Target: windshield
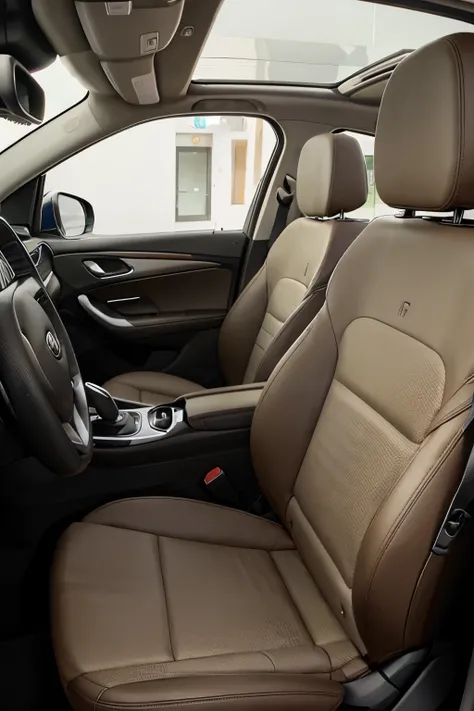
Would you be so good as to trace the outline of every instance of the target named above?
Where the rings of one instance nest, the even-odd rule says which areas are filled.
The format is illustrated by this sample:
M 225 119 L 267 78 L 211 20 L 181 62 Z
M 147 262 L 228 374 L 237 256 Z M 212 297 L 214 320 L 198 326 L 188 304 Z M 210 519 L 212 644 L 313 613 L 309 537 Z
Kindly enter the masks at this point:
M 208 38 L 194 75 L 194 79 L 207 80 L 236 80 L 323 84 L 337 83 L 367 65 L 403 49 L 415 49 L 441 36 L 460 31 L 472 31 L 472 25 L 442 17 L 407 9 L 351 0 L 225 0 Z
M 35 78 L 45 91 L 45 122 L 77 103 L 86 96 L 87 91 L 68 71 L 58 57 L 49 67 L 34 74 Z M 36 125 L 29 126 L 19 125 L 6 120 L 0 120 L 0 151 L 4 150 L 30 132 L 36 129 Z

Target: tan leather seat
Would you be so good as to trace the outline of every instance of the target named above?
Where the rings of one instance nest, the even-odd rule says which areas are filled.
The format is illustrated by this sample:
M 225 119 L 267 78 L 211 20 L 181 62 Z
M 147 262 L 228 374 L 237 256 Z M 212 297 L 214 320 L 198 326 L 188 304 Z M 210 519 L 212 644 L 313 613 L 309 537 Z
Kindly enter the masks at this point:
M 447 557 L 433 555 L 430 549 L 461 475 L 466 454 L 462 429 L 474 392 L 474 227 L 465 225 L 392 216 L 375 219 L 342 258 L 331 280 L 325 306 L 272 373 L 255 412 L 251 434 L 252 457 L 259 482 L 284 526 L 243 513 L 198 502 L 160 498 L 126 500 L 105 506 L 71 527 L 61 539 L 55 559 L 52 583 L 53 638 L 59 672 L 74 710 L 88 709 L 255 709 L 334 709 L 342 698 L 342 681 L 363 674 L 370 665 L 428 643 L 435 634 L 440 591 L 446 589 Z M 400 63 L 388 85 L 380 111 L 375 148 L 376 179 L 383 201 L 394 206 L 441 211 L 474 207 L 474 34 L 460 34 L 435 42 Z
M 265 381 L 277 363 L 323 305 L 328 281 L 337 262 L 365 225 L 364 221 L 341 218 L 341 212 L 349 212 L 364 204 L 367 198 L 367 175 L 365 161 L 358 142 L 348 135 L 331 133 L 317 136 L 309 140 L 303 148 L 298 165 L 296 197 L 300 211 L 306 216 L 293 221 L 282 233 L 270 251 L 265 264 L 236 301 L 222 325 L 219 342 L 219 361 L 226 385 Z M 166 373 L 137 372 L 124 374 L 105 382 L 105 388 L 115 397 L 147 404 L 161 404 L 191 392 L 203 389 L 200 385 Z

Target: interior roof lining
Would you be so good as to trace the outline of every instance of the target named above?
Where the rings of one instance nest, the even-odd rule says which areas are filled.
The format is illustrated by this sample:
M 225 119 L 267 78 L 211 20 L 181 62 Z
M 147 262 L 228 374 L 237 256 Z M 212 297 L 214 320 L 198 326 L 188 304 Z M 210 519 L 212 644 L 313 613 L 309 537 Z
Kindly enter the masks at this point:
M 183 95 L 194 84 L 228 84 L 231 80 L 192 79 L 194 68 L 219 10 L 222 0 L 211 0 L 205 6 L 206 10 L 204 13 L 200 0 L 186 0 L 182 20 L 177 32 L 167 48 L 155 55 L 155 69 L 159 94 L 164 99 L 172 99 Z M 87 73 L 91 71 L 91 63 L 79 60 L 78 54 L 91 53 L 91 59 L 97 63 L 97 69 L 102 72 L 99 59 L 90 49 L 77 16 L 73 0 L 31 0 L 38 20 L 53 46 L 59 54 L 68 58 L 70 67 L 83 82 L 87 83 Z M 378 4 L 416 10 L 423 12 L 459 20 L 474 25 L 474 4 L 459 0 L 442 0 L 436 3 L 429 0 L 413 0 L 402 2 L 392 2 L 388 0 L 379 0 Z M 356 72 L 337 83 L 326 84 L 300 83 L 272 83 L 273 86 L 299 86 L 335 88 L 360 72 Z M 90 88 L 98 93 L 111 93 L 109 83 L 104 74 L 104 83 L 96 81 Z M 183 39 L 179 28 L 190 24 L 195 27 L 195 35 L 190 39 Z M 241 84 L 247 86 L 249 82 L 233 80 L 233 85 Z M 164 71 L 169 63 L 175 67 L 173 72 Z M 270 82 L 251 82 L 257 86 L 270 85 Z M 64 24 L 70 33 L 64 34 Z M 86 42 L 88 50 L 81 49 Z M 371 65 L 367 65 L 359 71 L 364 71 Z M 366 3 L 372 0 L 359 0 Z M 61 21 L 57 22 L 60 14 Z

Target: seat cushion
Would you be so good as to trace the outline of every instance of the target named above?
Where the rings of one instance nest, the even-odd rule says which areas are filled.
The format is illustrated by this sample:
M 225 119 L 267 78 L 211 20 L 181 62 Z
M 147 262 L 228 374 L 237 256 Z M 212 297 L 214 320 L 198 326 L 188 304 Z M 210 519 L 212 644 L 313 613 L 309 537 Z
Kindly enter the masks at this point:
M 243 709 L 333 709 L 342 697 L 338 682 L 358 675 L 366 669 L 357 652 L 319 592 L 284 529 L 275 523 L 233 509 L 182 499 L 146 498 L 124 500 L 103 507 L 69 528 L 60 540 L 53 567 L 52 590 L 53 640 L 59 671 L 73 709 L 118 709 L 188 707 Z
M 193 382 L 176 376 L 163 373 L 144 371 L 123 374 L 108 381 L 104 384 L 105 389 L 115 398 L 151 405 L 158 405 L 170 402 L 188 393 L 204 390 L 203 387 Z

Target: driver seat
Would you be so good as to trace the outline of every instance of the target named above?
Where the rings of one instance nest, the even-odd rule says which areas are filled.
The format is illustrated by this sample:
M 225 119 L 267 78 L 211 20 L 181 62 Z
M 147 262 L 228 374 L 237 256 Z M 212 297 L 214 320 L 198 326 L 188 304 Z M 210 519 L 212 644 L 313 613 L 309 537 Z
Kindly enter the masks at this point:
M 53 640 L 60 676 L 75 711 L 159 709 L 328 711 L 340 705 L 346 683 L 386 660 L 433 641 L 439 611 L 445 607 L 446 558 L 431 553 L 434 539 L 462 475 L 466 454 L 463 427 L 474 391 L 474 228 L 447 220 L 427 220 L 406 215 L 376 218 L 350 247 L 335 270 L 324 307 L 275 369 L 263 392 L 250 433 L 255 472 L 282 525 L 235 510 L 190 500 L 158 498 L 129 499 L 106 505 L 70 527 L 59 541 L 52 572 L 52 614 Z M 430 44 L 402 62 L 391 77 L 382 102 L 376 136 L 376 180 L 382 200 L 395 207 L 443 212 L 474 205 L 474 34 L 456 34 Z

